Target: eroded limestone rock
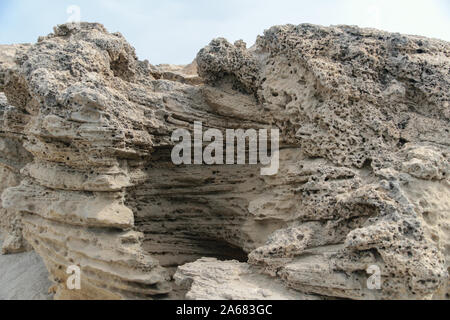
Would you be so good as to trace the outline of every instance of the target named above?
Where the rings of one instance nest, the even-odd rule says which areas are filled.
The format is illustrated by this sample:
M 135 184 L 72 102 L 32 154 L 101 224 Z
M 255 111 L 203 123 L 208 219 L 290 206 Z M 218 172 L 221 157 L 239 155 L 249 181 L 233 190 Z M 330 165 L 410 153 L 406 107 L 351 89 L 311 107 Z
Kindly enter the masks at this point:
M 1 89 L 3 79 L 0 79 L 0 194 L 9 187 L 17 186 L 21 181 L 22 177 L 20 171 L 26 164 L 32 161 L 31 155 L 24 149 L 23 144 L 25 137 L 22 132 L 26 120 L 26 116 L 21 114 L 16 108 L 8 104 L 7 100 Z M 6 209 L 0 204 L 0 232 L 4 232 L 5 240 L 2 245 L 1 253 L 4 254 L 16 253 L 30 250 L 30 247 L 24 239 L 22 233 L 22 225 L 19 211 L 15 208 Z M 4 59 L 6 53 L 16 52 L 14 47 L 0 46 L 0 50 L 6 50 L 0 54 L 0 61 L 7 61 L 0 65 L 0 74 L 3 75 L 14 66 L 13 59 L 8 55 L 8 59 Z
M 318 298 L 313 296 L 303 294 L 287 288 L 280 282 L 276 281 L 268 276 L 260 274 L 249 265 L 245 263 L 240 263 L 237 261 L 222 261 L 212 258 L 203 258 L 193 263 L 187 264 L 180 267 L 174 277 L 176 283 L 182 287 L 187 287 L 189 291 L 185 298 L 193 300 L 318 300 Z
M 43 259 L 57 288 L 56 299 L 104 298 L 109 299 L 170 298 L 178 289 L 172 274 L 190 298 L 286 298 L 415 299 L 448 298 L 450 186 L 449 175 L 449 132 L 450 46 L 448 42 L 344 26 L 328 28 L 310 25 L 272 27 L 259 37 L 255 46 L 248 49 L 241 40 L 233 45 L 220 37 L 200 51 L 193 66 L 154 66 L 138 60 L 133 49 L 119 33 L 110 34 L 100 24 L 59 25 L 54 32 L 15 56 L 16 64 L 8 68 L 3 86 L 8 102 L 14 108 L 17 121 L 1 130 L 21 135 L 26 152 L 32 155 L 32 161 L 23 163 L 18 185 L 8 185 L 2 196 L 2 207 L 17 212 L 26 239 Z M 205 127 L 220 129 L 281 129 L 280 171 L 274 176 L 260 176 L 259 166 L 175 166 L 170 159 L 172 131 L 181 128 L 192 130 L 194 121 L 202 121 Z M 65 288 L 66 270 L 71 264 L 82 267 L 82 290 L 73 292 Z M 381 290 L 369 290 L 367 269 L 376 265 L 381 273 Z M 253 290 L 243 290 L 227 281 L 244 282 Z

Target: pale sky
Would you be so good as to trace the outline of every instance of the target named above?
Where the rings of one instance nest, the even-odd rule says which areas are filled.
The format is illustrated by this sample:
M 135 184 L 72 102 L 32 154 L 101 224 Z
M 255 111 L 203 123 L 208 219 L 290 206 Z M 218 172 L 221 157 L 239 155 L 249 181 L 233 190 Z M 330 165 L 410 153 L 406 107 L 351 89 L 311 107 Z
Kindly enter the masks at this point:
M 140 59 L 147 59 L 153 64 L 167 63 L 178 64 L 187 64 L 194 59 L 198 51 L 216 37 L 224 37 L 231 41 L 242 39 L 250 45 L 254 43 L 257 36 L 270 26 L 289 23 L 293 24 L 310 23 L 328 26 L 339 24 L 358 25 L 364 27 L 372 27 L 393 32 L 421 35 L 450 41 L 450 0 L 253 0 L 20 0 L 0 0 L 0 44 L 35 42 L 39 36 L 49 34 L 55 25 L 67 22 L 70 16 L 67 12 L 69 5 L 77 5 L 81 10 L 81 21 L 102 22 L 110 32 L 120 31 L 135 48 Z

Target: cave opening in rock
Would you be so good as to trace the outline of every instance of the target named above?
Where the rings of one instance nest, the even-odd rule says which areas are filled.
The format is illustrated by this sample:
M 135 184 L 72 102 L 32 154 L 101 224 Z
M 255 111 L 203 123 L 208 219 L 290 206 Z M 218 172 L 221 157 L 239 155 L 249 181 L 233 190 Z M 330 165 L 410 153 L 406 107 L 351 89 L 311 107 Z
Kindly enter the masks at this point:
M 222 260 L 236 260 L 240 262 L 247 262 L 249 253 L 255 246 L 252 242 L 251 235 L 246 234 L 246 221 L 248 214 L 248 200 L 243 197 L 241 188 L 247 188 L 254 193 L 254 186 L 250 188 L 245 183 L 247 177 L 242 174 L 241 166 L 174 166 L 167 157 L 166 150 L 158 150 L 153 155 L 154 161 L 147 166 L 146 173 L 146 182 L 136 188 L 127 190 L 126 205 L 134 210 L 136 230 L 144 234 L 143 248 L 150 255 L 159 261 L 161 266 L 171 269 L 189 263 L 194 262 L 204 257 L 215 258 Z M 245 170 L 247 175 L 256 176 L 256 171 Z

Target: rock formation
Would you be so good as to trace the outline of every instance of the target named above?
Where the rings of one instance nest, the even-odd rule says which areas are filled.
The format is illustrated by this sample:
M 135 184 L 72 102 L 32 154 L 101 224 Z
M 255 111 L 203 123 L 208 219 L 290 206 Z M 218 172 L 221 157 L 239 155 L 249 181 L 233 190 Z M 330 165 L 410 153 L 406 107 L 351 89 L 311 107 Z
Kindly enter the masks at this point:
M 21 112 L 16 108 L 8 104 L 7 99 L 2 92 L 4 87 L 7 72 L 15 67 L 14 57 L 18 51 L 26 50 L 28 46 L 22 45 L 15 45 L 13 46 L 0 46 L 0 153 L 0 194 L 7 188 L 19 185 L 22 179 L 20 171 L 26 164 L 32 161 L 32 156 L 23 148 L 24 134 L 24 126 L 28 120 L 26 115 Z M 6 238 L 2 248 L 2 253 L 16 253 L 29 250 L 30 248 L 23 239 L 22 234 L 22 225 L 20 219 L 20 212 L 14 209 L 7 210 L 2 207 L 0 202 L 0 230 L 6 231 Z
M 449 299 L 450 225 L 450 43 L 442 41 L 345 26 L 327 28 L 309 25 L 271 27 L 249 50 L 242 40 L 232 44 L 220 37 L 201 50 L 192 66 L 155 66 L 137 59 L 135 52 L 120 33 L 109 34 L 101 24 L 82 23 L 62 25 L 33 45 L 17 47 L 14 60 L 4 58 L 0 66 L 0 88 L 8 100 L 1 99 L 0 135 L 2 183 L 1 227 L 18 239 L 23 236 L 44 261 L 55 285 L 56 299 L 168 299 L 172 298 L 279 299 Z M 257 165 L 176 166 L 171 162 L 172 132 L 180 128 L 192 130 L 194 121 L 201 121 L 206 129 L 281 129 L 280 172 L 275 176 L 261 176 Z M 81 290 L 67 290 L 67 267 L 78 264 L 82 271 Z M 368 269 L 375 266 L 381 273 L 381 289 L 368 289 Z M 1 52 L 14 49 L 1 47 Z

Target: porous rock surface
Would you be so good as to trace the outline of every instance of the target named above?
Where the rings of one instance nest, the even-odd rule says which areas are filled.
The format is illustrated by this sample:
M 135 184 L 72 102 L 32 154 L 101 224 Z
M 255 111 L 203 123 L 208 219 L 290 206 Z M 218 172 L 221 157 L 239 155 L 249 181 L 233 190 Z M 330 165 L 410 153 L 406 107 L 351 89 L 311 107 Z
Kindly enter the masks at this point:
M 14 63 L 0 63 L 0 88 L 8 98 L 0 103 L 3 116 L 0 129 L 2 145 L 1 165 L 12 178 L 2 179 L 2 227 L 12 225 L 10 215 L 16 220 L 15 237 L 23 236 L 42 258 L 55 283 L 56 299 L 163 299 L 184 296 L 190 299 L 214 298 L 235 299 L 317 299 L 338 298 L 361 299 L 449 299 L 448 272 L 450 257 L 450 141 L 450 43 L 442 41 L 346 26 L 326 27 L 308 25 L 272 27 L 249 50 L 242 40 L 232 44 L 220 37 L 201 50 L 192 66 L 154 66 L 138 60 L 133 49 L 119 33 L 109 34 L 101 24 L 61 25 L 37 43 L 16 52 Z M 281 129 L 280 171 L 275 176 L 260 176 L 258 166 L 175 166 L 170 159 L 172 131 L 181 128 L 192 130 L 194 121 L 201 121 L 205 127 L 220 129 Z M 68 290 L 66 268 L 76 264 L 82 269 L 81 290 Z M 368 289 L 368 267 L 380 268 L 381 289 Z
M 267 275 L 260 274 L 254 271 L 249 264 L 240 262 L 235 260 L 231 261 L 220 261 L 214 258 L 202 258 L 193 263 L 190 263 L 179 267 L 177 272 L 174 277 L 175 282 L 181 287 L 189 290 L 186 296 L 187 299 L 214 300 L 318 300 L 319 298 L 314 296 L 302 294 L 293 290 L 287 290 L 281 281 L 276 280 Z
M 28 120 L 27 116 L 14 107 L 9 104 L 5 96 L 2 92 L 5 84 L 5 80 L 8 72 L 15 68 L 15 57 L 17 53 L 25 50 L 30 46 L 26 45 L 12 45 L 10 46 L 0 45 L 0 194 L 7 188 L 19 185 L 22 179 L 20 171 L 26 164 L 32 161 L 32 155 L 27 152 L 23 146 L 24 138 L 24 126 Z M 22 236 L 22 225 L 20 219 L 20 212 L 14 209 L 5 210 L 0 203 L 0 230 L 3 230 L 5 239 L 1 247 L 1 251 L 5 254 L 22 252 L 31 249 Z

